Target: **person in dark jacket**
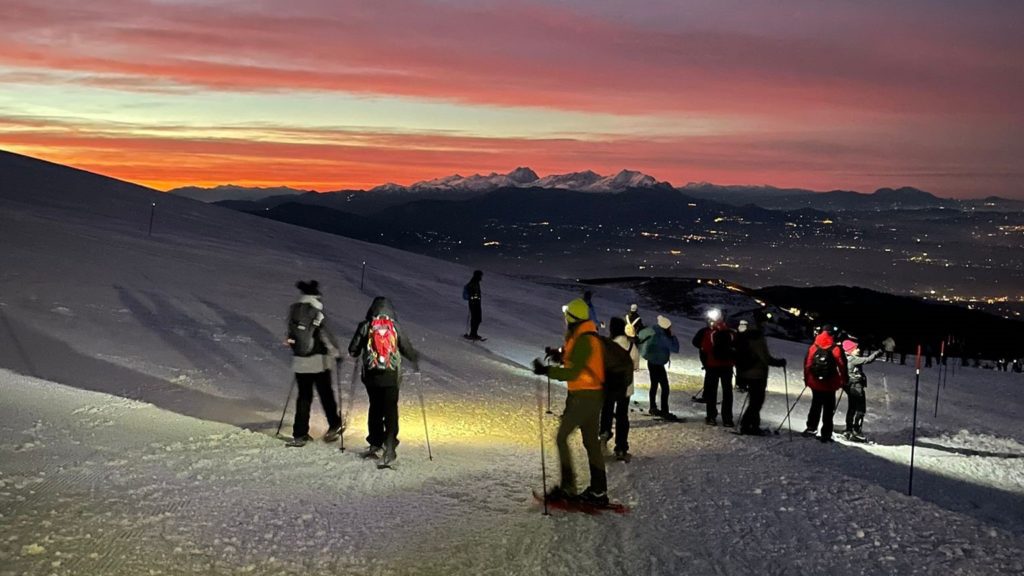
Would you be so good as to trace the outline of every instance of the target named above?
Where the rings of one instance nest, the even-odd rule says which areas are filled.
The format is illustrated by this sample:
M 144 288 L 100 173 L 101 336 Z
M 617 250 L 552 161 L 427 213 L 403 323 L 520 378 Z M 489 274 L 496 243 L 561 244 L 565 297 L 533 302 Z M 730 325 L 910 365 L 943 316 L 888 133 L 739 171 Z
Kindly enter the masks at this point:
M 862 367 L 876 360 L 883 351 L 879 350 L 867 356 L 861 356 L 858 343 L 852 340 L 845 340 L 843 344 L 843 349 L 846 356 L 848 371 L 848 383 L 845 389 L 848 400 L 844 437 L 849 440 L 860 442 L 866 441 L 862 429 L 863 420 L 866 412 L 866 398 L 865 389 L 867 385 L 867 380 Z
M 751 435 L 764 435 L 760 425 L 760 414 L 765 398 L 770 366 L 786 367 L 786 359 L 773 357 L 769 352 L 764 331 L 764 325 L 769 316 L 761 310 L 754 313 L 753 325 L 735 335 L 737 352 L 736 371 L 738 387 L 748 389 L 748 406 L 745 412 L 741 414 L 740 433 Z
M 349 356 L 361 358 L 362 364 L 361 377 L 369 398 L 367 449 L 362 456 L 366 458 L 379 458 L 383 450 L 382 464 L 389 465 L 395 461 L 398 442 L 399 422 L 398 402 L 401 379 L 401 360 L 403 356 L 413 363 L 413 372 L 419 372 L 419 356 L 398 322 L 393 308 L 387 298 L 378 296 L 373 301 L 368 310 L 364 321 L 360 322 L 348 347 Z
M 628 349 L 634 365 L 634 371 L 639 371 L 640 368 L 639 359 L 640 361 L 639 348 L 637 341 L 637 335 L 645 326 L 638 312 L 638 305 L 634 303 L 630 305 L 630 311 L 624 316 L 625 324 L 625 335 L 629 340 L 630 345 Z
M 603 442 L 607 442 L 614 437 L 615 441 L 614 450 L 616 460 L 628 462 L 631 458 L 629 452 L 628 435 L 630 427 L 629 418 L 629 403 L 634 390 L 631 382 L 620 396 L 616 397 L 607 390 L 605 392 L 604 403 L 601 414 L 600 438 Z M 626 319 L 618 317 L 612 317 L 609 322 L 609 336 L 614 343 L 629 352 L 631 344 L 625 332 L 626 326 Z M 615 430 L 613 435 L 612 428 L 612 419 L 615 419 Z
M 599 434 L 601 411 L 603 406 L 604 366 L 604 346 L 596 336 L 597 324 L 589 316 L 589 306 L 581 299 L 575 299 L 562 308 L 567 327 L 564 346 L 557 356 L 561 366 L 548 366 L 538 358 L 533 361 L 534 374 L 546 375 L 553 379 L 567 382 L 568 394 L 556 437 L 560 466 L 560 483 L 544 496 L 551 500 L 577 499 L 599 505 L 608 505 L 606 472 Z M 576 495 L 576 481 L 568 438 L 578 427 L 589 461 L 590 485 L 582 492 Z
M 672 323 L 667 317 L 659 315 L 655 326 L 645 327 L 638 335 L 638 341 L 641 355 L 647 362 L 650 377 L 649 414 L 671 420 L 676 419 L 675 415 L 670 412 L 668 404 L 669 392 L 669 385 L 666 367 L 670 360 L 671 353 L 679 353 L 679 340 L 672 332 L 671 327 Z M 661 391 L 661 407 L 659 410 L 657 401 L 659 386 Z
M 300 356 L 294 349 L 296 335 L 289 334 L 285 343 L 293 346 L 293 370 L 298 391 L 293 427 L 293 438 L 286 444 L 291 447 L 302 447 L 312 439 L 309 435 L 309 420 L 314 388 L 320 398 L 321 404 L 328 421 L 328 429 L 323 439 L 326 443 L 338 440 L 343 428 L 332 386 L 331 370 L 336 368 L 340 356 L 337 343 L 327 324 L 318 283 L 315 279 L 308 282 L 300 280 L 296 285 L 301 294 L 297 301 L 290 306 L 289 321 L 304 308 L 313 313 L 314 339 L 312 353 Z
M 475 340 L 482 339 L 477 332 L 482 321 L 482 294 L 480 284 L 484 273 L 480 270 L 475 270 L 470 280 L 464 287 L 463 296 L 468 302 L 470 317 L 470 332 L 464 336 L 468 339 Z
M 804 384 L 812 390 L 812 403 L 808 414 L 806 430 L 802 433 L 806 437 L 813 437 L 818 431 L 819 422 L 821 422 L 821 431 L 819 439 L 823 442 L 832 442 L 833 421 L 836 399 L 834 394 L 848 383 L 848 373 L 846 357 L 833 338 L 831 326 L 826 325 L 821 330 L 808 350 L 804 364 Z M 831 355 L 834 362 L 832 370 L 821 378 L 814 375 L 813 370 L 815 355 L 820 350 L 825 350 Z
M 723 319 L 717 319 L 708 330 L 703 331 L 700 346 L 705 366 L 705 372 L 703 396 L 706 408 L 705 424 L 713 426 L 717 425 L 718 410 L 717 405 L 718 389 L 720 384 L 722 391 L 722 425 L 728 427 L 734 427 L 732 408 L 732 381 L 735 362 L 735 332 L 728 327 Z

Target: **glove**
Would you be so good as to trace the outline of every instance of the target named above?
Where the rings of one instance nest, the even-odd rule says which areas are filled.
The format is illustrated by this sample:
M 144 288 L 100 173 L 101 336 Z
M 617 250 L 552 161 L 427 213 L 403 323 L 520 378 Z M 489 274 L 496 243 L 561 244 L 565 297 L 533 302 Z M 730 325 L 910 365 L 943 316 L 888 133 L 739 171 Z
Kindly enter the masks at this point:
M 779 367 L 786 367 L 787 365 L 787 361 L 784 357 L 783 359 L 780 359 Z
M 538 357 L 533 360 L 533 373 L 539 375 L 545 375 L 549 373 L 550 367 L 544 364 Z

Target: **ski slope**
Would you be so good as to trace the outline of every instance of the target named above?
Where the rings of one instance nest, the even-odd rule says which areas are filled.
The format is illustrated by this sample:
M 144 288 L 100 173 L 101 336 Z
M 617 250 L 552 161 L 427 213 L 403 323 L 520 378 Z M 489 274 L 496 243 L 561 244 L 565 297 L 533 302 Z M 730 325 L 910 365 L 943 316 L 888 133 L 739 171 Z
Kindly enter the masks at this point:
M 914 375 L 911 366 L 870 364 L 866 432 L 878 445 L 826 444 L 797 437 L 748 438 L 703 425 L 703 406 L 688 402 L 700 378 L 696 355 L 685 345 L 699 324 L 674 318 L 684 349 L 671 365 L 672 410 L 687 421 L 667 424 L 646 416 L 646 372 L 640 372 L 631 437 L 632 463 L 608 462 L 610 494 L 633 508 L 629 515 L 541 514 L 529 491 L 541 487 L 538 420 L 543 420 L 550 485 L 557 465 L 552 439 L 558 416 L 542 414 L 547 383 L 521 368 L 561 335 L 560 308 L 574 293 L 484 272 L 484 344 L 464 342 L 466 312 L 460 294 L 473 265 L 462 266 L 277 223 L 12 155 L 0 154 L 0 464 L 0 574 L 817 574 L 1024 574 L 1024 430 L 1019 421 L 1024 380 L 1017 374 L 958 368 L 941 391 L 938 419 L 932 416 L 938 372 L 922 374 L 914 496 L 906 496 Z M 346 452 L 322 443 L 287 450 L 273 435 L 290 382 L 289 353 L 281 343 L 285 312 L 300 277 L 319 279 L 333 330 L 346 340 L 375 294 L 388 295 L 424 360 L 422 377 L 409 376 L 403 389 L 398 469 L 380 471 L 352 453 L 364 446 L 366 397 L 346 362 L 338 375 L 350 428 L 345 434 Z M 775 369 L 762 420 L 776 426 L 785 412 L 785 381 Z M 627 309 L 631 293 L 601 290 L 595 300 L 601 315 Z M 805 345 L 771 340 L 771 350 L 798 366 Z M 809 396 L 794 409 L 793 428 L 802 431 Z M 788 382 L 790 399 L 800 393 L 799 375 L 791 367 Z M 327 424 L 314 403 L 313 435 L 321 435 Z M 427 416 L 433 460 L 428 460 L 420 397 Z M 553 409 L 558 414 L 565 388 L 554 386 Z

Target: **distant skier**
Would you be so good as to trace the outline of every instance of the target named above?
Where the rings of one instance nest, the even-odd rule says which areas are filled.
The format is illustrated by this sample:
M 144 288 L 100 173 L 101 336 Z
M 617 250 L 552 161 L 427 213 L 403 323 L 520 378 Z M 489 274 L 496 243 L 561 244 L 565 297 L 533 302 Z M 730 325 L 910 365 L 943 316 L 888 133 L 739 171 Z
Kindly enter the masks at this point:
M 402 377 L 401 370 L 402 356 L 412 362 L 414 372 L 419 372 L 418 356 L 398 322 L 393 308 L 387 298 L 378 296 L 373 301 L 368 310 L 364 321 L 360 322 L 348 347 L 349 356 L 361 358 L 361 378 L 369 396 L 367 450 L 361 455 L 365 458 L 380 458 L 383 451 L 382 465 L 389 466 L 397 459 L 396 450 L 398 444 L 399 420 L 398 402 Z
M 762 311 L 755 311 L 753 326 L 739 332 L 736 336 L 736 369 L 738 387 L 748 389 L 748 405 L 746 411 L 741 415 L 740 433 L 750 435 L 764 435 L 760 425 L 760 414 L 765 398 L 770 366 L 785 367 L 787 361 L 783 358 L 774 358 L 769 352 L 763 326 L 771 316 Z
M 597 325 L 590 317 L 589 307 L 583 299 L 575 299 L 562 308 L 567 327 L 560 366 L 548 366 L 538 358 L 533 361 L 533 373 L 548 376 L 553 379 L 567 382 L 568 394 L 556 437 L 560 466 L 560 483 L 547 493 L 547 497 L 552 500 L 577 499 L 600 505 L 608 504 L 606 473 L 599 435 L 601 412 L 603 405 L 604 367 L 603 343 L 596 337 Z M 582 493 L 576 494 L 576 483 L 568 437 L 579 427 L 589 463 L 590 485 Z
M 629 403 L 634 390 L 631 381 L 621 394 L 615 395 L 606 387 L 601 415 L 600 438 L 603 444 L 614 437 L 615 441 L 614 450 L 616 460 L 628 462 L 631 457 L 629 453 L 628 435 L 630 427 L 629 418 Z M 609 335 L 613 342 L 628 352 L 631 346 L 635 348 L 635 344 L 631 343 L 625 332 L 627 325 L 625 318 L 612 317 L 609 322 Z M 612 429 L 612 419 L 616 420 L 614 435 Z M 627 373 L 631 380 L 632 373 Z
M 639 347 L 637 341 L 637 335 L 645 326 L 638 312 L 638 305 L 634 303 L 630 305 L 630 310 L 625 316 L 625 335 L 629 338 L 630 344 L 629 352 L 634 364 L 634 371 L 640 370 L 640 360 Z
M 671 420 L 677 418 L 670 412 L 668 403 L 670 390 L 666 367 L 669 362 L 672 353 L 678 353 L 680 349 L 678 338 L 673 334 L 671 329 L 672 323 L 666 316 L 659 315 L 655 326 L 645 327 L 638 335 L 641 356 L 646 360 L 650 377 L 649 406 L 649 414 Z M 661 409 L 658 408 L 658 394 L 660 388 Z
M 833 422 L 836 401 L 835 393 L 848 383 L 848 372 L 846 358 L 832 335 L 833 330 L 831 326 L 826 325 L 821 330 L 808 350 L 804 364 L 804 384 L 812 390 L 812 402 L 808 416 L 806 430 L 802 433 L 806 437 L 814 437 L 821 421 L 821 433 L 819 439 L 823 442 L 832 442 Z
M 845 340 L 842 346 L 846 356 L 848 371 L 848 382 L 844 389 L 847 395 L 848 401 L 846 416 L 846 428 L 844 432 L 844 437 L 849 440 L 860 442 L 866 441 L 862 429 L 863 420 L 866 412 L 866 398 L 865 389 L 867 385 L 867 379 L 863 371 L 863 366 L 872 362 L 881 354 L 880 349 L 867 356 L 861 356 L 858 343 L 852 340 Z
M 719 316 L 708 329 L 698 333 L 702 335 L 699 345 L 705 365 L 703 397 L 706 408 L 705 424 L 712 426 L 716 426 L 719 413 L 717 407 L 718 387 L 722 388 L 722 425 L 726 427 L 734 427 L 732 407 L 732 381 L 735 362 L 735 332 L 727 326 L 724 320 Z
M 885 362 L 892 363 L 894 362 L 894 355 L 896 347 L 896 343 L 891 335 L 883 340 L 882 345 L 885 355 Z
M 336 367 L 340 356 L 337 343 L 327 324 L 317 280 L 297 282 L 296 286 L 301 293 L 297 301 L 291 305 L 289 311 L 287 344 L 291 347 L 293 354 L 293 370 L 298 391 L 293 428 L 293 438 L 286 443 L 291 447 L 301 447 L 313 439 L 308 435 L 310 411 L 315 387 L 328 422 L 328 429 L 323 439 L 326 443 L 338 440 L 343 428 L 332 386 L 331 369 Z
M 475 270 L 469 282 L 464 286 L 463 295 L 464 300 L 468 301 L 470 317 L 470 332 L 464 336 L 471 340 L 482 340 L 477 331 L 482 321 L 482 294 L 480 284 L 484 273 L 480 270 Z

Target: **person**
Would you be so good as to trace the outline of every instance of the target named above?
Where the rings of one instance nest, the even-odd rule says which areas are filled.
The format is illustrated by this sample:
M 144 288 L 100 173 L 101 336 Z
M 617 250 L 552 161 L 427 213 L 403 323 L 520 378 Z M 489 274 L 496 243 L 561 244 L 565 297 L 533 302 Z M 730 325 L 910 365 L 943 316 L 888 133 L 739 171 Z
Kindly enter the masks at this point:
M 889 336 L 883 340 L 882 345 L 885 354 L 884 358 L 885 362 L 892 363 L 894 362 L 894 356 L 896 345 L 895 341 L 892 336 Z
M 556 436 L 556 443 L 560 465 L 560 482 L 545 495 L 550 500 L 578 499 L 589 503 L 604 505 L 608 503 L 606 472 L 599 434 L 600 421 L 603 404 L 604 369 L 603 344 L 596 335 L 597 325 L 590 317 L 589 307 L 583 299 L 575 299 L 562 308 L 566 324 L 565 341 L 559 358 L 555 358 L 561 365 L 547 365 L 538 358 L 533 361 L 533 373 L 567 382 L 568 395 Z M 577 494 L 571 454 L 567 439 L 578 427 L 589 462 L 590 484 L 583 492 Z
M 335 338 L 327 326 L 318 281 L 297 281 L 296 285 L 301 295 L 289 308 L 288 332 L 286 343 L 292 348 L 293 356 L 292 366 L 298 391 L 292 436 L 286 445 L 290 447 L 301 447 L 313 439 L 309 435 L 309 420 L 314 388 L 315 388 L 328 421 L 328 429 L 322 440 L 326 442 L 337 441 L 342 431 L 342 419 L 339 413 L 332 386 L 331 368 L 336 368 L 340 356 Z
M 833 420 L 836 399 L 835 393 L 846 385 L 848 378 L 846 358 L 840 347 L 836 345 L 831 326 L 827 325 L 822 328 L 809 348 L 804 363 L 804 384 L 812 390 L 812 402 L 808 415 L 806 428 L 802 434 L 806 437 L 814 437 L 818 430 L 819 422 L 821 422 L 821 432 L 819 438 L 822 442 L 832 442 Z
M 744 319 L 739 321 L 736 331 L 737 340 L 736 341 L 737 346 L 740 344 L 739 336 L 746 332 L 749 326 L 748 320 Z M 737 371 L 736 385 L 736 389 L 741 392 L 749 394 L 749 391 L 747 385 L 748 381 L 740 378 Z
M 374 459 L 380 458 L 383 451 L 382 465 L 388 466 L 396 461 L 399 429 L 399 416 L 398 405 L 401 380 L 401 365 L 403 356 L 412 363 L 414 372 L 419 372 L 419 355 L 412 345 L 398 322 L 393 307 L 387 298 L 378 296 L 372 302 L 363 321 L 357 326 L 348 348 L 349 356 L 361 358 L 361 378 L 369 397 L 367 449 L 361 456 Z
M 638 312 L 638 305 L 634 303 L 630 305 L 630 309 L 624 318 L 626 324 L 625 329 L 625 334 L 630 342 L 629 352 L 634 364 L 634 371 L 639 371 L 640 367 L 640 359 L 639 348 L 637 342 L 637 335 L 645 326 Z
M 601 416 L 599 439 L 604 443 L 615 437 L 614 453 L 616 460 L 628 462 L 631 458 L 629 452 L 628 435 L 630 427 L 629 418 L 629 403 L 634 390 L 632 383 L 629 383 L 622 395 L 615 396 L 606 389 Z M 626 319 L 618 317 L 612 317 L 609 322 L 609 335 L 614 343 L 629 352 L 631 346 L 636 347 L 630 341 L 626 334 L 627 323 Z M 612 429 L 612 419 L 616 420 L 614 435 Z
M 677 418 L 670 412 L 668 402 L 670 392 L 666 366 L 670 362 L 671 353 L 679 353 L 679 340 L 672 332 L 671 327 L 672 323 L 667 317 L 659 315 L 655 326 L 645 327 L 638 335 L 641 356 L 646 360 L 650 377 L 649 408 L 649 414 L 671 420 Z M 660 387 L 661 409 L 658 408 L 658 393 Z
M 482 322 L 482 294 L 480 284 L 484 273 L 480 270 L 475 270 L 469 282 L 464 286 L 463 295 L 464 300 L 468 301 L 470 317 L 470 332 L 464 336 L 471 340 L 482 340 L 482 338 L 478 333 L 479 326 Z
M 848 369 L 848 382 L 845 388 L 848 400 L 846 418 L 846 428 L 844 432 L 844 437 L 849 440 L 860 442 L 866 441 L 862 429 L 863 420 L 866 412 L 866 398 L 865 389 L 867 385 L 867 380 L 863 370 L 863 366 L 872 362 L 883 352 L 878 350 L 867 356 L 860 355 L 859 345 L 856 341 L 848 339 L 843 342 L 842 346 L 846 357 Z
M 748 389 L 748 405 L 746 410 L 741 416 L 740 433 L 748 435 L 765 435 L 760 426 L 760 414 L 765 398 L 770 366 L 786 367 L 786 359 L 773 357 L 769 352 L 764 330 L 764 325 L 771 315 L 759 310 L 754 313 L 753 327 L 738 331 L 736 338 L 736 371 L 737 387 Z
M 708 329 L 703 331 L 700 346 L 705 367 L 703 398 L 706 408 L 705 424 L 716 427 L 719 413 L 717 406 L 718 389 L 720 384 L 722 391 L 722 406 L 721 413 L 723 427 L 734 427 L 732 408 L 732 381 L 735 362 L 735 332 L 728 327 L 720 315 Z

